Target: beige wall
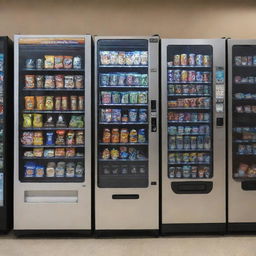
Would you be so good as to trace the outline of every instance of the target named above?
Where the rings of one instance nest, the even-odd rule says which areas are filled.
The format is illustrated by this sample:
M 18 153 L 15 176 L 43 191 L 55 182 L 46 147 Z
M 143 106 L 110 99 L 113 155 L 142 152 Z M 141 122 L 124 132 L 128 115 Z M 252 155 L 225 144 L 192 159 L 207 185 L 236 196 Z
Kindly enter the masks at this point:
M 256 0 L 203 0 L 105 0 L 16 0 L 0 0 L 0 35 L 8 35 L 12 37 L 14 33 L 21 34 L 81 34 L 86 33 L 102 35 L 140 35 L 159 34 L 163 37 L 182 38 L 209 38 L 226 36 L 234 38 L 256 38 Z

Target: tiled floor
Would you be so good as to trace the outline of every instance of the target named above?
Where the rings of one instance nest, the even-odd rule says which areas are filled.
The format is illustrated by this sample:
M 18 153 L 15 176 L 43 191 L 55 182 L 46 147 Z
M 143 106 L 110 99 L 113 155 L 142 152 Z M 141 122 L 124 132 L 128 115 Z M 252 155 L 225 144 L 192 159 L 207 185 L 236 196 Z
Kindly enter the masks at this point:
M 39 256 L 43 255 L 48 256 L 129 256 L 223 256 L 256 256 L 256 236 L 230 236 L 184 237 L 144 238 L 136 239 L 132 238 L 122 239 L 110 239 L 74 238 L 70 239 L 56 238 L 49 239 L 43 238 L 38 238 L 34 239 L 28 238 L 17 239 L 12 234 L 0 237 L 0 256 Z

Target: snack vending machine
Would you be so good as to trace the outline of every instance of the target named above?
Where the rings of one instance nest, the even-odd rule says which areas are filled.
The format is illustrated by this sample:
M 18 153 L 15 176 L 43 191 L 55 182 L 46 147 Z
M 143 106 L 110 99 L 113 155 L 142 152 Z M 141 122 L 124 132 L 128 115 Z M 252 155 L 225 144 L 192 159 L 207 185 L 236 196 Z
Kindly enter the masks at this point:
M 95 228 L 98 235 L 136 232 L 157 233 L 159 228 L 159 219 L 158 215 L 159 209 L 159 180 L 158 153 L 159 149 L 158 103 L 158 65 L 159 37 L 95 37 L 95 93 L 96 97 L 95 112 L 95 125 L 96 129 L 95 142 Z
M 12 221 L 13 223 L 12 213 L 13 194 L 12 192 L 13 188 L 12 184 L 13 170 L 13 154 L 12 156 L 13 148 L 13 106 L 13 75 L 12 71 L 13 61 L 13 42 L 7 37 L 0 37 L 0 232 L 6 232 L 12 228 Z
M 225 125 L 225 39 L 204 40 L 198 39 L 162 39 L 162 100 L 162 217 L 161 231 L 163 234 L 185 232 L 224 232 L 226 219 L 225 182 Z
M 255 202 L 256 196 L 256 123 L 255 119 L 256 113 L 256 50 L 256 40 L 228 40 L 228 54 L 229 76 L 229 111 L 228 146 L 229 150 L 228 161 L 228 231 L 256 231 L 256 218 L 255 214 L 256 208 Z
M 15 160 L 14 173 L 14 229 L 17 235 L 36 232 L 61 232 L 88 233 L 91 229 L 91 36 L 32 36 L 16 35 L 15 40 L 15 130 L 14 136 L 15 142 L 14 156 Z

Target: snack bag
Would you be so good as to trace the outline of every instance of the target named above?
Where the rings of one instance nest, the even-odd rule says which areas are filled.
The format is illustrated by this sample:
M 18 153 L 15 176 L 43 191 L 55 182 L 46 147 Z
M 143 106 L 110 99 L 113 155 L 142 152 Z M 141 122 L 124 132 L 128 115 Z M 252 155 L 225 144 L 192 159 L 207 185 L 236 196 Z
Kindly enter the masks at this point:
M 55 151 L 55 157 L 65 157 L 65 148 L 56 148 Z
M 129 137 L 129 133 L 128 129 L 124 128 L 122 128 L 120 134 L 120 143 L 128 143 Z
M 119 143 L 120 141 L 120 136 L 119 129 L 115 128 L 113 128 L 111 132 L 111 142 L 114 143 Z
M 57 165 L 55 172 L 56 170 L 56 177 L 64 177 L 65 175 L 65 171 L 66 163 L 64 162 L 58 162 Z
M 127 147 L 123 146 L 125 147 L 120 147 L 120 158 L 123 159 L 127 159 L 128 157 L 129 156 Z
M 83 116 L 82 115 L 80 116 L 71 116 L 71 121 L 70 119 L 69 127 L 74 128 L 83 128 L 84 126 Z
M 56 127 L 67 127 L 67 125 L 63 115 L 59 115 L 57 120 Z
M 111 155 L 111 159 L 116 160 L 119 158 L 119 150 L 118 150 L 114 148 L 113 148 L 110 153 Z
M 64 80 L 65 78 L 65 83 L 64 87 L 66 88 L 70 88 L 71 89 L 75 88 L 74 76 L 65 76 Z
M 53 98 L 55 97 L 51 96 L 46 96 L 45 103 L 45 110 L 53 110 L 54 105 Z
M 33 127 L 35 128 L 39 128 L 43 127 L 42 114 L 33 114 Z
M 43 145 L 43 133 L 41 132 L 34 132 L 33 139 L 33 145 L 34 145 L 38 146 Z
M 49 158 L 54 157 L 54 149 L 45 149 L 44 152 L 44 157 Z
M 24 145 L 32 145 L 33 143 L 33 132 L 23 132 L 21 140 L 21 143 Z
M 24 175 L 24 177 L 34 177 L 35 173 L 35 163 L 31 162 L 27 162 L 24 166 L 25 170 Z
M 64 68 L 67 69 L 71 69 L 73 65 L 73 56 L 64 56 L 63 65 L 64 63 Z
M 55 78 L 56 88 L 59 89 L 64 87 L 64 75 L 56 75 Z
M 49 177 L 55 177 L 55 172 L 56 164 L 53 162 L 49 162 L 47 165 L 46 172 L 46 176 Z
M 75 56 L 73 60 L 73 68 L 76 69 L 81 69 L 82 67 L 82 61 L 81 56 Z
M 78 179 L 79 178 L 83 177 L 84 173 L 84 168 L 83 163 L 79 162 L 78 162 L 75 169 L 75 175 Z
M 35 75 L 25 75 L 25 88 L 34 88 L 35 86 Z
M 39 88 L 43 88 L 44 86 L 44 76 L 40 75 L 36 75 L 36 87 Z
M 130 143 L 137 143 L 138 141 L 138 135 L 136 130 L 134 129 L 133 129 L 130 131 L 129 138 Z
M 105 128 L 103 132 L 103 143 L 110 143 L 111 135 L 111 133 L 109 129 L 107 128 Z
M 138 92 L 138 103 L 141 104 L 146 104 L 148 100 L 147 96 L 147 92 Z
M 141 65 L 148 65 L 148 52 L 146 51 L 141 51 L 140 56 L 141 54 Z
M 35 101 L 34 96 L 26 96 L 24 97 L 25 99 L 25 110 L 34 110 L 35 106 Z
M 53 136 L 53 132 L 47 132 L 46 135 L 46 145 L 54 145 Z
M 34 157 L 38 157 L 39 158 L 43 156 L 43 148 L 33 148 L 33 155 Z
M 28 128 L 32 127 L 32 114 L 23 114 L 23 126 L 24 128 Z
M 52 115 L 47 115 L 46 120 L 45 124 L 44 122 L 44 127 L 54 127 L 55 125 L 54 124 Z
M 75 155 L 75 148 L 66 148 L 66 157 L 74 157 Z
M 100 51 L 100 61 L 101 65 L 109 65 L 110 63 L 110 52 L 108 51 Z
M 54 56 L 48 55 L 46 55 L 45 58 L 44 65 L 45 69 L 53 69 L 54 67 Z
M 45 76 L 45 80 L 44 87 L 49 89 L 54 88 L 55 88 L 55 83 L 54 76 Z
M 65 130 L 57 130 L 56 133 L 57 134 L 55 142 L 56 145 L 65 145 Z
M 67 133 L 66 142 L 67 145 L 71 145 L 75 144 L 75 132 L 74 131 L 70 131 Z
M 53 66 L 57 69 L 59 69 L 63 68 L 63 56 L 54 56 L 55 65 Z
M 44 166 L 40 165 L 37 165 L 35 168 L 35 177 L 44 177 L 45 170 Z
M 66 177 L 74 177 L 75 175 L 75 163 L 71 162 L 69 162 L 66 166 Z
M 82 75 L 76 75 L 75 78 L 75 88 L 80 89 L 84 87 L 84 80 Z
M 76 131 L 76 144 L 79 145 L 83 145 L 84 143 L 84 135 L 83 131 Z
M 36 109 L 39 110 L 44 110 L 44 103 L 45 97 L 43 96 L 36 96 Z

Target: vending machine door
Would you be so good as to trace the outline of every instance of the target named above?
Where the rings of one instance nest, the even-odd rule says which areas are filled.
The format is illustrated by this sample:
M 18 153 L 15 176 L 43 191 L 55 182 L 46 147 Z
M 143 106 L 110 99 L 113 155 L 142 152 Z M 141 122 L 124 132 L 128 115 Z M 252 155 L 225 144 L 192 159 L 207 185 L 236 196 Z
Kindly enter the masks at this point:
M 158 117 L 158 59 L 159 37 L 95 37 L 95 44 L 95 124 L 96 130 L 95 141 L 95 227 L 97 234 L 112 233 L 116 231 L 139 231 L 154 232 L 158 230 L 159 226 L 158 210 L 159 206 L 158 201 L 158 136 L 159 132 Z
M 65 232 L 90 232 L 91 228 L 91 88 L 91 36 L 76 35 L 60 36 L 31 36 L 17 35 L 15 39 L 15 129 L 14 137 L 15 141 L 14 155 L 15 159 L 14 174 L 14 228 L 17 234 L 21 234 L 34 231 Z
M 228 165 L 228 228 L 229 231 L 256 231 L 256 218 L 255 214 L 256 208 L 255 202 L 256 194 L 256 167 L 256 124 L 255 120 L 256 106 L 256 92 L 255 88 L 256 80 L 255 76 L 256 66 L 256 40 L 228 40 L 229 90 L 229 110 Z
M 161 233 L 178 232 L 208 232 L 212 231 L 223 232 L 225 228 L 226 209 L 225 204 L 225 39 L 212 40 L 196 39 L 162 39 L 162 89 L 161 94 L 162 110 L 162 220 Z

